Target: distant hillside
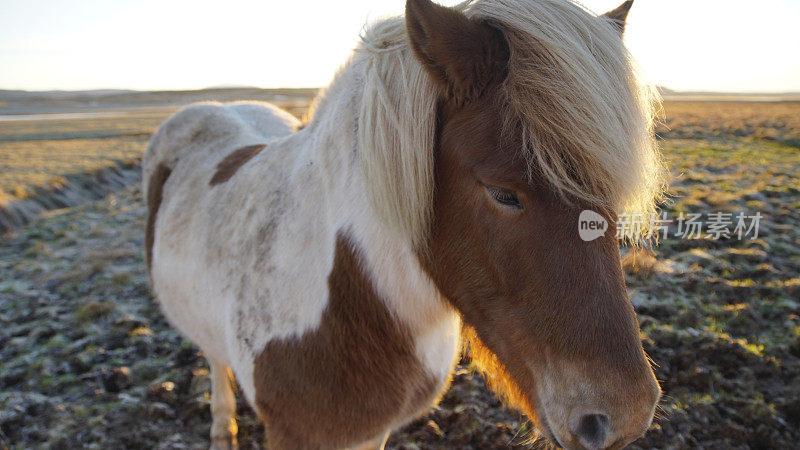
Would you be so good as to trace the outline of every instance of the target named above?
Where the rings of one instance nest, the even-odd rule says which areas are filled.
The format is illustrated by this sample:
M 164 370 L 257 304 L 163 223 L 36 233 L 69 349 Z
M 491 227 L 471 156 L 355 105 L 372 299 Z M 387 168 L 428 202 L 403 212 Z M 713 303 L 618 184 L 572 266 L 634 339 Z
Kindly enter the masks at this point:
M 200 90 L 166 91 L 97 90 L 89 91 L 42 91 L 34 92 L 14 90 L 0 90 L 0 114 L 27 114 L 76 110 L 136 107 L 184 105 L 195 102 L 213 100 L 225 102 L 240 100 L 249 100 L 290 102 L 294 101 L 307 102 L 315 96 L 318 90 L 314 88 L 284 89 L 266 89 L 244 87 L 240 88 L 213 88 Z
M 250 87 L 215 87 L 200 90 L 161 91 L 105 90 L 75 91 L 38 91 L 0 90 L 0 115 L 32 114 L 94 110 L 101 110 L 142 107 L 180 106 L 195 102 L 212 100 L 226 102 L 241 100 L 272 101 L 284 104 L 299 103 L 307 104 L 318 92 L 319 88 L 289 88 L 265 89 Z M 680 92 L 659 85 L 658 90 L 666 101 L 747 101 L 751 102 L 800 101 L 800 93 L 795 92 L 783 93 L 742 93 Z
M 669 101 L 734 101 L 757 102 L 794 101 L 800 101 L 800 92 L 762 93 L 733 93 L 706 91 L 677 91 L 661 86 L 656 87 L 664 100 Z

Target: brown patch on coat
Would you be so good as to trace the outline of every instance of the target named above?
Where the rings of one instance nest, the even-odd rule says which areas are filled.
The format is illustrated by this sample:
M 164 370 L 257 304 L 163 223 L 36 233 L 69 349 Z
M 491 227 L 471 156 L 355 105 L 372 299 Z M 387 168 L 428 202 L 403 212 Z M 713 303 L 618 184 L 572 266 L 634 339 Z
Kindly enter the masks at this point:
M 155 224 L 163 195 L 163 187 L 171 173 L 171 170 L 164 163 L 160 163 L 156 168 L 149 181 L 147 192 L 147 218 L 145 235 L 146 262 L 149 274 L 151 269 L 152 259 L 152 251 L 154 243 Z
M 395 318 L 375 291 L 355 247 L 345 234 L 340 231 L 337 235 L 333 268 L 328 278 L 329 302 L 317 329 L 306 332 L 302 337 L 270 341 L 254 362 L 254 379 L 256 390 L 256 404 L 259 416 L 265 423 L 267 441 L 269 449 L 314 449 L 350 447 L 381 436 L 398 420 L 422 412 L 431 405 L 441 387 L 439 382 L 428 374 L 416 357 L 414 341 L 409 329 Z
M 268 145 L 264 144 L 258 144 L 244 147 L 236 150 L 227 155 L 221 162 L 217 164 L 216 170 L 209 183 L 210 187 L 226 182 L 235 174 L 237 170 L 255 156 Z

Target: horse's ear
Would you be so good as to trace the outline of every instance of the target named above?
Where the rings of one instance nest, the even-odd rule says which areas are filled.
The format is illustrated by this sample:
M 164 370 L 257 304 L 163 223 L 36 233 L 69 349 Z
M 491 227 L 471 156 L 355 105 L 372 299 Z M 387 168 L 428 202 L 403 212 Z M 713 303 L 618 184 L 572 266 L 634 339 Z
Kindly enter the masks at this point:
M 507 71 L 508 53 L 508 46 L 501 32 L 484 21 L 472 20 L 459 11 L 438 5 L 428 0 L 406 0 L 406 26 L 411 46 L 415 54 L 432 77 L 448 96 L 461 105 L 476 99 L 491 85 L 504 79 Z
M 611 20 L 614 25 L 619 29 L 621 35 L 624 31 L 627 16 L 630 10 L 634 0 L 627 0 L 619 6 L 613 10 L 609 11 L 601 16 Z

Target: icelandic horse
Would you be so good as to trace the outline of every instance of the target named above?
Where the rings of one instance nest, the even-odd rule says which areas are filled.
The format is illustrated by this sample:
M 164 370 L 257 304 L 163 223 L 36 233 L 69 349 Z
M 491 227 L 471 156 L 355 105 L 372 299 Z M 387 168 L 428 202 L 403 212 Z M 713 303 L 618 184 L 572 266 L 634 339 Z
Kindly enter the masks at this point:
M 236 447 L 235 401 L 231 373 L 263 423 L 269 449 L 383 448 L 388 433 L 427 412 L 447 386 L 463 337 L 494 390 L 510 405 L 523 411 L 551 443 L 574 449 L 620 448 L 643 434 L 650 425 L 661 392 L 640 342 L 638 325 L 622 275 L 615 222 L 621 211 L 651 212 L 664 188 L 663 164 L 652 134 L 653 109 L 658 99 L 639 78 L 621 37 L 631 1 L 600 17 L 567 0 L 474 0 L 449 9 L 426 0 L 407 0 L 405 16 L 378 21 L 367 30 L 354 54 L 317 100 L 314 114 L 305 127 L 283 110 L 266 103 L 198 104 L 186 107 L 164 122 L 150 142 L 143 161 L 143 187 L 147 202 L 146 254 L 152 286 L 167 318 L 206 354 L 212 375 L 212 448 Z M 579 239 L 578 216 L 590 208 L 610 223 L 607 233 L 592 241 Z

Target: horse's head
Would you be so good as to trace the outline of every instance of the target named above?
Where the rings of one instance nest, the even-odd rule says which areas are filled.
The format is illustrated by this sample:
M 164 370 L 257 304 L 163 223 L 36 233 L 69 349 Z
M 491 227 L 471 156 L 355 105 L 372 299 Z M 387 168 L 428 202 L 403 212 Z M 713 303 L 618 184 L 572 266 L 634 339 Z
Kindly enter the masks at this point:
M 655 197 L 654 179 L 658 177 L 657 152 L 649 147 L 649 109 L 644 105 L 620 38 L 630 2 L 599 18 L 567 2 L 542 0 L 537 8 L 556 7 L 549 17 L 516 19 L 523 11 L 499 9 L 489 1 L 476 3 L 464 12 L 436 5 L 427 0 L 408 0 L 406 15 L 408 35 L 415 54 L 442 91 L 435 152 L 435 183 L 430 234 L 422 259 L 438 288 L 460 312 L 471 338 L 472 353 L 486 368 L 491 382 L 511 403 L 527 412 L 548 438 L 568 448 L 620 448 L 648 430 L 661 392 L 641 345 L 636 318 L 626 292 L 615 233 L 616 210 L 632 198 Z M 607 232 L 588 242 L 579 237 L 579 214 L 588 208 L 597 212 L 608 222 Z M 562 27 L 568 22 L 575 30 L 545 29 L 530 37 L 525 26 Z

